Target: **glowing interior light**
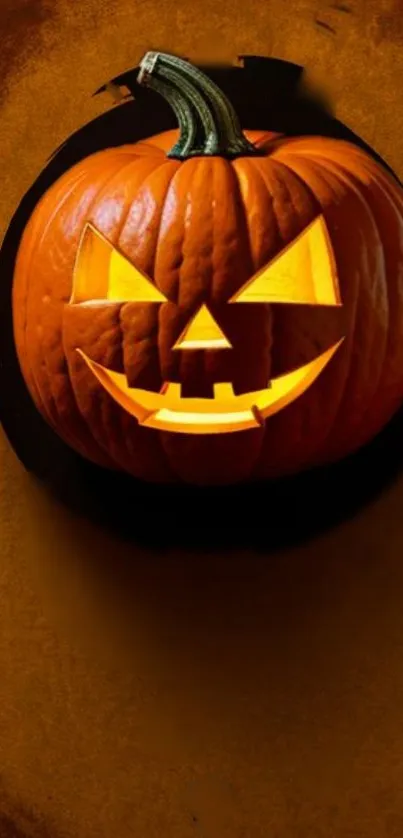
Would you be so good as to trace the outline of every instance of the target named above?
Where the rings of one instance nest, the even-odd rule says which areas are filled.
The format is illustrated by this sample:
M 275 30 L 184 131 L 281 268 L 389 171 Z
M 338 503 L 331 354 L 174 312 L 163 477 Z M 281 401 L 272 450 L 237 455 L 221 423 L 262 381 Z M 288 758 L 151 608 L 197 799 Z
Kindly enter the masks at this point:
M 125 374 L 112 371 L 91 360 L 81 350 L 76 349 L 107 393 L 124 409 L 137 419 L 141 425 L 162 430 L 200 434 L 227 432 L 259 427 L 265 419 L 279 411 L 305 392 L 325 367 L 342 343 L 343 338 L 322 354 L 298 369 L 273 379 L 266 388 L 252 392 L 235 395 L 231 383 L 227 382 L 214 384 L 214 398 L 190 398 L 181 396 L 181 384 L 166 383 L 158 393 L 138 388 L 129 387 Z
M 214 349 L 231 348 L 231 344 L 222 331 L 205 304 L 203 304 L 189 323 L 174 346 L 173 348 L 182 350 L 201 349 Z
M 210 398 L 182 398 L 180 383 L 165 382 L 159 393 L 129 386 L 125 374 L 113 371 L 93 361 L 81 349 L 77 350 L 97 380 L 118 405 L 146 427 L 164 431 L 200 434 L 208 434 L 238 431 L 263 426 L 267 418 L 281 410 L 303 394 L 317 378 L 343 342 L 343 338 L 305 365 L 271 380 L 264 389 L 236 395 L 230 382 L 214 383 L 214 396 Z M 320 216 L 272 262 L 250 279 L 229 302 L 290 303 L 341 306 L 336 266 L 324 218 Z M 88 224 L 83 234 L 76 262 L 71 303 L 94 303 L 98 300 L 160 302 L 166 299 L 150 280 L 110 244 L 92 225 Z M 203 303 L 183 332 L 173 348 L 181 350 L 231 348 L 231 344 L 207 307 Z
M 104 238 L 91 224 L 87 224 L 80 242 L 73 277 L 73 287 L 70 304 L 84 303 L 97 300 L 121 302 L 164 302 L 166 298 L 149 279 Z
M 341 302 L 335 261 L 329 236 L 323 216 L 319 216 L 270 263 L 251 278 L 231 299 L 230 303 L 286 303 L 340 306 Z
M 192 425 L 196 423 L 201 423 L 205 425 L 215 425 L 213 426 L 228 424 L 237 423 L 251 420 L 251 410 L 226 413 L 195 413 L 183 411 L 173 411 L 168 408 L 163 408 L 154 415 L 155 420 L 162 423 L 166 422 L 176 424 L 180 422 L 181 424 Z

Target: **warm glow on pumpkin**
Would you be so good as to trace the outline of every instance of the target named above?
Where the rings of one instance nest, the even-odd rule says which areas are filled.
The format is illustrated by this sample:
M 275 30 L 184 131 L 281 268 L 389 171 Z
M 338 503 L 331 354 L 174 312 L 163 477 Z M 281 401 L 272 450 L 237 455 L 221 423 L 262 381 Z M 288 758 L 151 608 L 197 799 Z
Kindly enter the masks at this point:
M 213 398 L 190 398 L 181 396 L 181 385 L 177 383 L 166 383 L 160 393 L 129 387 L 125 374 L 112 371 L 92 361 L 81 350 L 77 350 L 102 386 L 120 406 L 137 419 L 141 425 L 162 430 L 200 434 L 237 431 L 257 427 L 263 424 L 266 418 L 276 413 L 290 403 L 309 387 L 328 363 L 342 342 L 342 339 L 314 360 L 295 370 L 271 380 L 268 386 L 261 390 L 235 395 L 231 382 L 215 383 Z
M 341 305 L 336 269 L 332 248 L 323 216 L 320 216 L 310 225 L 267 266 L 250 279 L 245 286 L 232 297 L 230 302 L 266 303 L 270 302 L 321 305 Z
M 200 434 L 238 431 L 263 425 L 267 417 L 287 406 L 305 391 L 323 370 L 341 343 L 342 339 L 316 358 L 298 369 L 271 380 L 264 389 L 235 395 L 231 382 L 215 383 L 213 398 L 190 398 L 181 396 L 181 384 L 166 382 L 159 393 L 128 386 L 125 373 L 115 372 L 93 361 L 81 349 L 77 350 L 101 385 L 119 405 L 138 420 L 139 424 L 161 430 Z M 229 302 L 276 302 L 318 305 L 341 305 L 335 263 L 323 216 L 319 217 L 265 268 L 249 280 Z M 147 277 L 140 272 L 91 225 L 87 223 L 80 245 L 75 269 L 72 301 L 82 303 L 103 300 L 149 302 L 165 302 L 165 298 Z M 172 348 L 176 350 L 191 350 L 232 349 L 231 345 L 206 305 L 202 303 Z

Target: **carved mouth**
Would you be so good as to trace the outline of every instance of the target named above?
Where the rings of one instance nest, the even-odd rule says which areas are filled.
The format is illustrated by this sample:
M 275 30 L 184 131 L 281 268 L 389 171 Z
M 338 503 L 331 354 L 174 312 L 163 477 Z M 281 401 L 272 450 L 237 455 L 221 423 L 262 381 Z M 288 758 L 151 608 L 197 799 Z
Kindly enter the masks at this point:
M 231 383 L 226 382 L 214 384 L 214 398 L 190 398 L 181 396 L 181 384 L 165 383 L 159 393 L 128 386 L 125 374 L 112 371 L 88 358 L 84 352 L 77 350 L 101 385 L 120 407 L 136 418 L 141 426 L 172 432 L 180 432 L 190 434 L 210 434 L 234 432 L 263 426 L 266 419 L 288 405 L 304 392 L 312 384 L 332 358 L 344 339 L 343 338 L 315 359 L 293 371 L 273 379 L 264 389 L 236 395 Z

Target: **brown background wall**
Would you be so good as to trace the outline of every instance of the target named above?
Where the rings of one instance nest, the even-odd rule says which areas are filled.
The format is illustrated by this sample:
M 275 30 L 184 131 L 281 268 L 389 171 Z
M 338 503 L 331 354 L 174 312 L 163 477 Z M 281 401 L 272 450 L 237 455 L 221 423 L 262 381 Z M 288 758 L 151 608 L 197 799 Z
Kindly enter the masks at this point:
M 200 555 L 174 550 L 162 555 L 128 545 L 68 511 L 27 475 L 0 431 L 0 837 L 145 838 L 402 838 L 403 826 L 403 476 L 352 520 L 303 545 L 269 557 L 245 550 Z M 133 66 L 148 48 L 159 48 L 191 57 L 232 59 L 239 53 L 262 53 L 304 64 L 312 81 L 326 89 L 337 115 L 374 147 L 403 176 L 403 11 L 400 0 L 347 0 L 329 5 L 316 0 L 236 0 L 177 2 L 158 0 L 2 0 L 0 15 L 0 150 L 2 162 L 0 225 L 3 234 L 18 203 L 54 149 L 74 130 L 106 109 L 102 97 L 91 99 L 91 93 L 108 79 Z M 92 558 L 99 551 L 110 555 L 114 571 L 108 580 L 97 574 Z M 130 564 L 130 586 L 121 577 Z

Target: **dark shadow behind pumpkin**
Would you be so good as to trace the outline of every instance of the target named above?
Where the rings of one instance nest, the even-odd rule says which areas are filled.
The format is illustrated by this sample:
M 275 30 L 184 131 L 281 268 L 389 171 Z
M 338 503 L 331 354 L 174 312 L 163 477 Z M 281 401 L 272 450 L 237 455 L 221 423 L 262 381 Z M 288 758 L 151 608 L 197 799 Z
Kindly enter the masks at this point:
M 397 475 L 403 464 L 403 412 L 399 413 L 374 441 L 356 454 L 333 466 L 270 483 L 203 489 L 179 486 L 164 487 L 141 483 L 126 475 L 101 469 L 77 456 L 49 428 L 35 408 L 21 375 L 13 339 L 11 293 L 15 260 L 23 230 L 39 198 L 60 175 L 83 158 L 103 148 L 129 143 L 176 126 L 175 118 L 168 105 L 152 91 L 136 85 L 137 68 L 114 79 L 115 90 L 124 85 L 136 98 L 118 105 L 74 134 L 55 153 L 22 201 L 9 226 L 0 254 L 0 419 L 10 442 L 25 467 L 71 508 L 135 542 L 164 547 L 183 546 L 210 548 L 254 547 L 266 551 L 288 545 L 317 533 L 350 516 L 373 498 Z M 334 118 L 328 105 L 310 92 L 304 83 L 302 67 L 275 59 L 245 56 L 242 67 L 203 66 L 203 70 L 215 80 L 234 104 L 243 126 L 252 129 L 268 129 L 292 135 L 315 134 L 345 139 L 358 144 L 389 169 L 386 163 L 352 132 Z

